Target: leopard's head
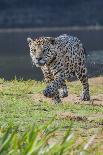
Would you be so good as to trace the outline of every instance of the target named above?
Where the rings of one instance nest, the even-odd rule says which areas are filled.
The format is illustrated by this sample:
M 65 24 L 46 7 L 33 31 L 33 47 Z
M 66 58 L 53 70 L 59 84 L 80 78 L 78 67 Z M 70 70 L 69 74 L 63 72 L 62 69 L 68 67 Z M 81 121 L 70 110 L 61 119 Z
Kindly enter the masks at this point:
M 41 38 L 33 40 L 34 39 L 28 38 L 27 39 L 29 45 L 30 51 L 30 55 L 32 59 L 33 64 L 34 64 L 38 67 L 40 67 L 46 65 L 44 64 L 49 65 L 56 55 L 55 48 L 55 38 L 49 37 L 41 37 Z

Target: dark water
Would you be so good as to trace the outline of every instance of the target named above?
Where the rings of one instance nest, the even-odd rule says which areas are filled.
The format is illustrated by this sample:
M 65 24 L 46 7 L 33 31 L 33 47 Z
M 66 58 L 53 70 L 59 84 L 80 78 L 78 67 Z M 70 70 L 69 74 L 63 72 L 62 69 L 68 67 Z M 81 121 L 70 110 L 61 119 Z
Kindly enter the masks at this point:
M 41 71 L 35 67 L 32 68 L 31 60 L 29 56 L 29 50 L 26 39 L 28 36 L 31 37 L 35 38 L 41 36 L 53 36 L 55 37 L 61 34 L 65 33 L 79 37 L 80 39 L 83 43 L 86 49 L 87 55 L 87 61 L 88 71 L 89 77 L 103 75 L 103 30 L 95 30 L 89 29 L 91 30 L 85 29 L 79 29 L 75 30 L 69 29 L 35 29 L 21 30 L 17 29 L 15 30 L 0 30 L 0 77 L 10 80 L 14 78 L 16 76 L 17 78 L 30 79 L 42 80 L 42 76 L 43 78 Z

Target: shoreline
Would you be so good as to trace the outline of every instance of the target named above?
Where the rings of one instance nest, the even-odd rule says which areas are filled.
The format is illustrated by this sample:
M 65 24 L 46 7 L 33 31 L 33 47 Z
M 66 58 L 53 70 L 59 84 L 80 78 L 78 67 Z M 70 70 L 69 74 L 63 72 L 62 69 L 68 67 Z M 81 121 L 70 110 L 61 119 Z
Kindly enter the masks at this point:
M 38 27 L 24 28 L 0 28 L 0 33 L 2 33 L 7 32 L 5 33 L 14 32 L 31 32 L 29 31 L 36 32 L 43 32 L 50 31 L 54 32 L 59 31 L 85 31 L 83 30 L 87 31 L 91 31 L 96 30 L 94 31 L 99 31 L 103 30 L 103 26 L 99 26 L 98 25 L 94 26 L 75 26 L 61 27 Z

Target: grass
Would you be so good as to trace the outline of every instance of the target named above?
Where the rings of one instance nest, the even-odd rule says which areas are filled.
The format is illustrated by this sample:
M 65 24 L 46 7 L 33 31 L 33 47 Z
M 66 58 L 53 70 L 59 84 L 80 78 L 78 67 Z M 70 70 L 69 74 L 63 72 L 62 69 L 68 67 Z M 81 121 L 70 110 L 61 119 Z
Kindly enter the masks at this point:
M 64 131 L 68 129 L 71 125 L 71 122 L 73 122 L 72 129 L 73 130 L 79 134 L 82 139 L 86 142 L 90 139 L 91 135 L 92 136 L 99 130 L 103 127 L 103 100 L 97 97 L 97 101 L 85 102 L 79 102 L 68 101 L 69 96 L 63 103 L 64 104 L 55 104 L 51 103 L 51 101 L 43 97 L 42 92 L 44 88 L 45 90 L 45 83 L 32 80 L 24 81 L 25 80 L 20 80 L 6 81 L 2 79 L 0 79 L 0 126 L 5 126 L 5 128 L 8 128 L 8 126 L 12 126 L 12 128 L 13 128 L 17 127 L 18 133 L 23 134 L 35 124 L 37 127 L 41 127 L 55 116 L 55 119 L 52 124 L 51 129 L 53 129 L 59 126 L 58 130 L 55 132 L 58 133 L 58 137 L 59 141 L 64 134 Z M 101 76 L 101 80 L 97 85 L 96 80 L 98 81 L 98 77 L 93 84 L 90 79 L 90 88 L 91 96 L 97 96 L 101 94 L 102 96 L 103 92 L 103 87 L 101 83 L 103 79 Z M 78 96 L 79 95 L 81 91 L 81 87 L 80 83 L 78 81 L 69 83 L 69 92 Z M 101 135 L 96 138 L 95 143 L 98 145 L 100 145 L 100 149 L 103 149 L 103 144 L 102 147 L 101 146 L 103 143 L 103 136 Z M 100 105 L 96 103 L 95 105 L 94 103 L 99 101 Z
M 89 141 L 85 142 L 82 141 L 79 136 L 72 131 L 72 123 L 70 127 L 67 131 L 66 131 L 63 137 L 60 141 L 54 141 L 54 137 L 56 137 L 56 132 L 57 128 L 55 126 L 52 130 L 51 127 L 51 125 L 53 121 L 53 119 L 46 124 L 41 127 L 34 126 L 23 134 L 22 136 L 18 133 L 17 128 L 14 129 L 11 127 L 6 128 L 2 127 L 0 129 L 0 154 L 5 155 L 5 154 L 16 155 L 58 155 L 70 155 L 75 154 L 73 155 L 81 154 L 79 155 L 94 154 L 98 154 L 102 153 L 98 146 L 92 147 L 91 146 L 94 142 L 95 138 L 101 133 L 102 135 L 102 130 L 97 133 L 90 138 Z M 78 138 L 78 142 L 77 140 Z

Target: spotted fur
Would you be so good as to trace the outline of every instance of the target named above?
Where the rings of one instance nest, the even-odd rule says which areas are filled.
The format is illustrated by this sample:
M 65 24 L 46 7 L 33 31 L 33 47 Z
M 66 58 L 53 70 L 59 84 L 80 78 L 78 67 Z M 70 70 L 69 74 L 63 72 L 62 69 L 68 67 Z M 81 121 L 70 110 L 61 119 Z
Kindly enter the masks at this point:
M 43 92 L 43 94 L 47 97 L 52 97 L 55 101 L 56 102 L 61 102 L 61 101 L 60 97 L 64 97 L 68 96 L 67 85 L 66 87 L 65 81 L 69 79 L 71 77 L 75 75 L 81 81 L 83 88 L 82 94 L 81 96 L 81 100 L 90 100 L 89 89 L 88 79 L 87 74 L 86 61 L 85 52 L 82 44 L 80 40 L 76 37 L 64 34 L 65 35 L 60 35 L 60 36 L 56 38 L 48 37 L 43 37 L 33 40 L 30 38 L 27 39 L 29 44 L 30 50 L 30 55 L 32 59 L 33 65 L 34 63 L 37 67 L 41 67 L 42 71 L 43 71 L 44 77 L 45 80 L 48 84 L 46 88 Z

